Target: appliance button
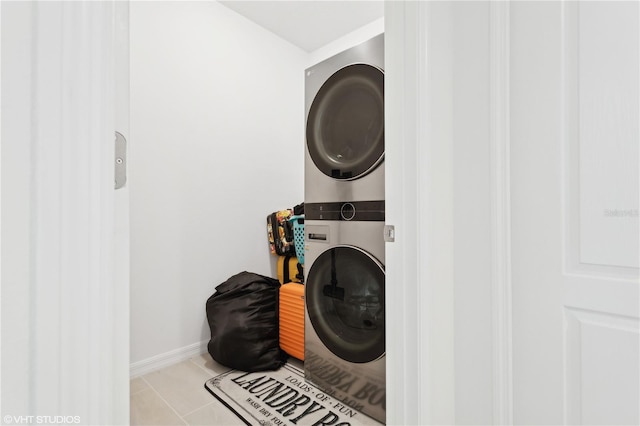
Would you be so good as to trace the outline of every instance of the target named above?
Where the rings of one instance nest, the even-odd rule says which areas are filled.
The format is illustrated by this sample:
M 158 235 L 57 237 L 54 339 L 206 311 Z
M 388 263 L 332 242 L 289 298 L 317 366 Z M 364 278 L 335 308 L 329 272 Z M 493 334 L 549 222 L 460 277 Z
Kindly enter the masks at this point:
M 341 216 L 342 219 L 348 221 L 352 220 L 355 216 L 356 212 L 354 205 L 351 203 L 344 203 L 341 208 L 340 212 Z

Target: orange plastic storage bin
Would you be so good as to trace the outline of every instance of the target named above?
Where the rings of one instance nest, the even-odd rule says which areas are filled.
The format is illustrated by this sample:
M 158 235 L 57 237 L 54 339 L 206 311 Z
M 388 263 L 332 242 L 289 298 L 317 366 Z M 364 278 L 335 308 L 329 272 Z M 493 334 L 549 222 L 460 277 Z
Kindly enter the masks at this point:
M 288 283 L 280 286 L 279 301 L 279 338 L 280 346 L 287 354 L 304 361 L 304 285 L 297 283 Z

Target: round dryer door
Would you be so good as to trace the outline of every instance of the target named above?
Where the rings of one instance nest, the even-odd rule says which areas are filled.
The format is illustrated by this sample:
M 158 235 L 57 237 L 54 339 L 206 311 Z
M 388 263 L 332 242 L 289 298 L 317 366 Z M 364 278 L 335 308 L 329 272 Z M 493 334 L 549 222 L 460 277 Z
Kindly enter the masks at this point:
M 306 132 L 308 151 L 317 168 L 326 175 L 336 179 L 347 180 L 357 179 L 371 171 L 382 161 L 384 154 L 384 73 L 378 68 L 365 64 L 354 64 L 341 69 L 332 75 L 321 87 L 314 99 L 308 114 Z
M 372 361 L 382 356 L 385 352 L 385 275 L 383 267 L 376 259 L 364 251 L 353 246 L 337 246 L 322 253 L 312 264 L 305 285 L 305 297 L 309 318 L 318 337 L 329 350 L 342 359 L 355 363 L 363 363 Z

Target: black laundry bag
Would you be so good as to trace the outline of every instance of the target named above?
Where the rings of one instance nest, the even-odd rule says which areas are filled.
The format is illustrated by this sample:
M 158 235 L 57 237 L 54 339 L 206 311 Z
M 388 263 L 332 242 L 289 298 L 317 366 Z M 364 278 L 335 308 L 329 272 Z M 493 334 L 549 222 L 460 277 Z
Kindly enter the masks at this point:
M 280 284 L 276 279 L 245 271 L 231 277 L 225 282 L 216 287 L 216 292 L 206 301 L 206 313 L 211 332 L 211 339 L 208 345 L 208 350 L 213 359 L 222 365 L 247 372 L 251 372 L 277 369 L 286 362 L 287 355 L 279 347 L 278 296 Z

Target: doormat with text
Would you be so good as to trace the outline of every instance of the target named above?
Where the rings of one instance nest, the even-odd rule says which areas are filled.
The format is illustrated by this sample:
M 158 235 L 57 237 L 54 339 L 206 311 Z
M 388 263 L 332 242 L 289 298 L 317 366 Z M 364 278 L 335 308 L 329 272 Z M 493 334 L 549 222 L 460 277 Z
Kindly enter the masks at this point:
M 305 426 L 326 424 L 346 426 L 367 425 L 380 425 L 382 424 L 321 391 L 313 385 L 305 381 L 303 371 L 292 365 L 286 364 L 278 370 L 249 373 L 233 370 L 214 377 L 205 383 L 205 388 L 241 419 L 245 424 L 253 426 Z

